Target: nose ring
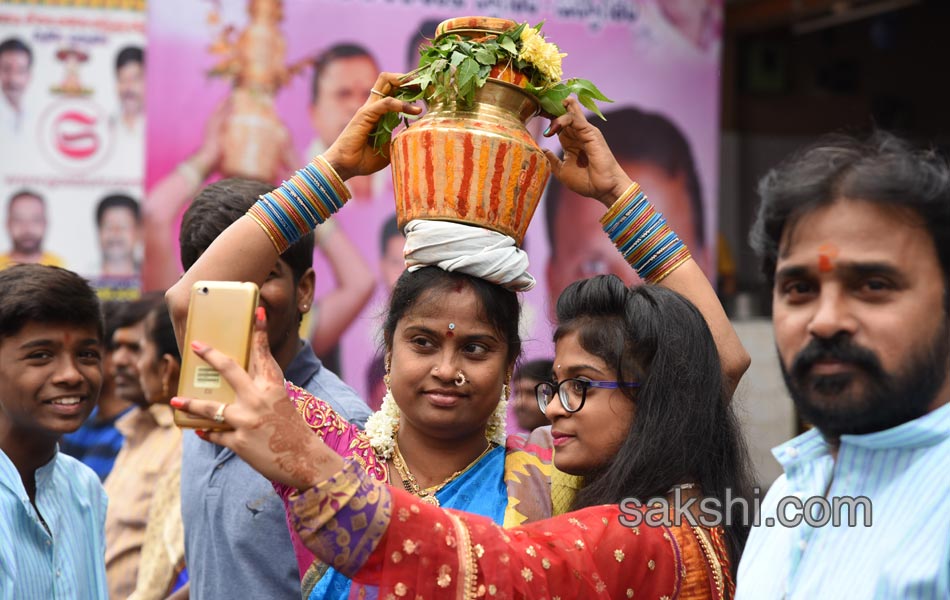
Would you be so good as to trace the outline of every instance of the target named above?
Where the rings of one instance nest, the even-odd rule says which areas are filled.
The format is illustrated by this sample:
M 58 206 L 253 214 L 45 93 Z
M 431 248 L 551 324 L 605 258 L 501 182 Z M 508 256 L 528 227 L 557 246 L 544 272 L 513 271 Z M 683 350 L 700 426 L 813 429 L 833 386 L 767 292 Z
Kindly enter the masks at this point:
M 454 384 L 459 387 L 460 387 L 466 384 L 468 380 L 464 374 L 461 370 L 459 370 L 454 381 Z

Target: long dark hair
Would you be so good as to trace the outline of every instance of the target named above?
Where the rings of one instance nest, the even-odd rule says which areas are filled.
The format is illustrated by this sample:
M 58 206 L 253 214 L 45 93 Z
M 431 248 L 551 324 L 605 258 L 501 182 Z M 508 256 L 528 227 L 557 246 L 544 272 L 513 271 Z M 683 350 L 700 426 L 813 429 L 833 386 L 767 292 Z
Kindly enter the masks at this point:
M 675 485 L 691 481 L 700 487 L 704 496 L 718 499 L 723 507 L 734 514 L 724 526 L 734 569 L 750 531 L 740 506 L 726 504 L 727 488 L 731 498 L 750 498 L 752 480 L 746 448 L 736 418 L 728 406 L 729 399 L 716 346 L 706 322 L 697 309 L 681 295 L 666 288 L 646 285 L 627 288 L 617 276 L 604 275 L 572 283 L 558 299 L 556 340 L 575 331 L 582 349 L 604 360 L 621 381 L 640 381 L 640 387 L 622 389 L 636 407 L 632 427 L 612 461 L 599 471 L 588 475 L 588 482 L 575 499 L 574 508 L 617 503 L 630 496 L 643 502 L 665 495 Z

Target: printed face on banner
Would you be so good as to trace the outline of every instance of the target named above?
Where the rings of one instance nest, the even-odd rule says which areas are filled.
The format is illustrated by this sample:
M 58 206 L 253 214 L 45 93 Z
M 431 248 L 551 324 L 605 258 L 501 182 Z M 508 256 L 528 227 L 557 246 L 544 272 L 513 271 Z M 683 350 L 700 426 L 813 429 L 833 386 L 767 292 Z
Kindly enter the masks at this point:
M 312 124 L 322 142 L 328 146 L 337 138 L 351 118 L 367 99 L 379 72 L 374 60 L 369 55 L 363 55 L 335 59 L 325 65 L 322 73 L 316 76 L 320 78 L 316 85 L 317 93 L 310 108 L 310 115 Z
M 136 216 L 130 208 L 120 206 L 111 208 L 103 212 L 102 218 L 99 227 L 99 238 L 103 261 L 108 262 L 132 261 L 139 237 Z
M 20 110 L 23 95 L 30 81 L 32 57 L 26 52 L 21 50 L 8 50 L 0 54 L 0 86 L 6 101 L 16 110 Z
M 124 118 L 129 119 L 144 117 L 145 85 L 145 75 L 143 65 L 138 62 L 132 61 L 126 63 L 117 70 L 116 81 L 121 107 L 121 111 Z
M 9 204 L 7 222 L 7 228 L 11 241 L 13 253 L 21 255 L 29 255 L 41 253 L 47 224 L 45 204 L 41 198 L 30 194 L 21 194 L 11 199 Z

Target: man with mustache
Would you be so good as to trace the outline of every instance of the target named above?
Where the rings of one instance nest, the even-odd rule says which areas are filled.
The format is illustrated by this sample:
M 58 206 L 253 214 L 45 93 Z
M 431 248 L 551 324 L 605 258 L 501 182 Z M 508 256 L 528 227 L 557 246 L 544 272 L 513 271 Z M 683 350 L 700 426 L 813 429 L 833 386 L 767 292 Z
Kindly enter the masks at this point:
M 768 492 L 740 563 L 736 598 L 950 598 L 950 468 L 950 269 L 950 166 L 933 151 L 919 151 L 893 136 L 878 132 L 865 142 L 843 137 L 826 138 L 769 173 L 758 186 L 763 201 L 751 238 L 773 288 L 773 323 L 778 353 L 788 389 L 801 415 L 816 428 L 773 450 L 785 471 Z M 768 519 L 809 517 L 793 527 Z M 860 503 L 833 509 L 832 500 L 861 499 Z M 821 522 L 840 517 L 840 526 Z
M 128 304 L 112 336 L 111 345 L 111 362 L 114 378 L 115 395 L 135 407 L 117 420 L 115 426 L 125 439 L 111 472 L 103 484 L 109 500 L 105 523 L 105 568 L 110 598 L 127 598 L 135 588 L 140 553 L 144 540 L 151 500 L 158 481 L 180 458 L 181 432 L 174 424 L 171 411 L 165 405 L 150 404 L 142 388 L 137 364 L 142 352 L 142 341 L 146 334 L 146 318 L 152 309 L 161 302 L 161 292 L 152 292 Z
M 119 98 L 122 125 L 131 130 L 141 128 L 144 116 L 145 90 L 144 52 L 141 48 L 134 46 L 124 47 L 116 56 L 116 85 Z
M 141 217 L 139 203 L 133 198 L 124 194 L 112 194 L 104 198 L 98 203 L 95 214 L 100 253 L 100 263 L 97 267 L 98 275 L 91 279 L 101 300 L 134 300 L 139 296 L 141 286 L 137 256 L 141 238 Z
M 45 200 L 38 192 L 24 189 L 16 192 L 11 196 L 8 204 L 6 226 L 12 246 L 9 252 L 0 255 L 0 269 L 19 263 L 27 264 L 32 263 L 63 267 L 65 263 L 58 255 L 42 250 L 48 222 Z

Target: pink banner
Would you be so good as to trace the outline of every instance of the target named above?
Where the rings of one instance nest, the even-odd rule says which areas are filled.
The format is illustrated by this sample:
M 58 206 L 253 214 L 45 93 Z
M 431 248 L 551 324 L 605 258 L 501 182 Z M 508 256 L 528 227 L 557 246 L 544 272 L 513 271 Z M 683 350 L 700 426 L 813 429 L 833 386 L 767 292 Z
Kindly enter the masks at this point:
M 714 265 L 718 165 L 719 71 L 722 0 L 672 2 L 619 0 L 499 1 L 477 0 L 294 0 L 281 3 L 257 0 L 246 3 L 196 3 L 189 0 L 165 0 L 149 4 L 148 139 L 146 184 L 150 195 L 159 190 L 162 212 L 181 215 L 212 156 L 232 173 L 258 170 L 262 177 L 302 165 L 331 141 L 366 97 L 378 70 L 404 72 L 415 67 L 418 32 L 445 18 L 474 14 L 504 17 L 533 24 L 544 21 L 543 33 L 566 53 L 564 75 L 592 79 L 615 103 L 602 106 L 608 119 L 602 128 L 625 168 L 637 179 L 710 274 Z M 560 194 L 543 200 L 525 241 L 538 287 L 523 295 L 525 353 L 532 358 L 552 352 L 549 310 L 553 299 L 572 279 L 612 271 L 632 282 L 634 276 L 596 224 L 603 209 L 596 202 Z M 367 399 L 382 373 L 368 373 L 379 343 L 377 332 L 392 277 L 400 271 L 401 241 L 381 239 L 382 230 L 394 212 L 389 170 L 367 180 L 351 182 L 355 197 L 334 219 L 360 255 L 335 269 L 359 272 L 364 262 L 374 289 L 372 297 L 338 340 L 341 376 Z M 268 127 L 255 126 L 271 117 L 248 107 L 242 128 L 214 128 L 213 114 L 230 95 L 232 112 L 252 80 L 275 89 L 274 106 L 279 121 Z M 317 320 L 335 317 L 320 311 L 320 298 L 336 287 L 333 265 L 317 250 Z M 177 223 L 166 216 L 162 231 L 150 232 L 176 248 Z M 145 278 L 152 287 L 168 285 L 177 265 Z M 314 59 L 329 51 L 334 58 L 322 61 L 314 103 Z M 226 157 L 208 139 L 231 135 Z M 208 76 L 211 72 L 240 74 L 244 83 L 236 87 L 229 78 Z M 536 118 L 528 127 L 537 135 L 548 123 Z M 556 139 L 540 143 L 557 150 Z M 257 59 L 257 71 L 246 68 Z

